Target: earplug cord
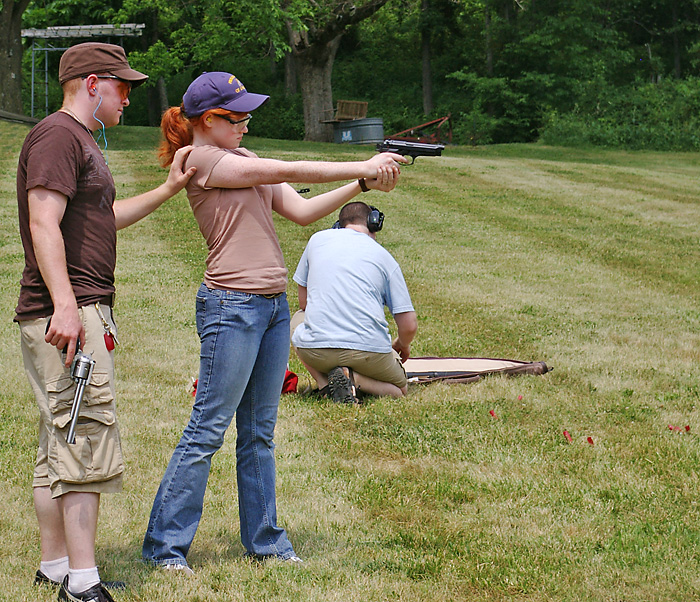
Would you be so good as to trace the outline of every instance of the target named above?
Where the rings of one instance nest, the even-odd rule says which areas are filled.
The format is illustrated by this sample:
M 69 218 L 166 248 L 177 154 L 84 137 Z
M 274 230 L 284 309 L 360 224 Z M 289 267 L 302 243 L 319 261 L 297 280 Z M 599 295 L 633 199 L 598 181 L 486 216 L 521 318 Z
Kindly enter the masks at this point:
M 102 138 L 104 144 L 103 153 L 106 165 L 108 162 L 108 158 L 107 151 L 108 143 L 106 135 L 106 130 L 104 122 L 99 119 L 96 115 L 97 110 L 99 109 L 103 101 L 102 97 L 98 92 L 99 99 L 99 103 L 95 108 L 92 115 L 95 120 L 99 123 L 101 127 L 99 131 L 96 139 L 96 143 L 100 144 L 99 143 Z

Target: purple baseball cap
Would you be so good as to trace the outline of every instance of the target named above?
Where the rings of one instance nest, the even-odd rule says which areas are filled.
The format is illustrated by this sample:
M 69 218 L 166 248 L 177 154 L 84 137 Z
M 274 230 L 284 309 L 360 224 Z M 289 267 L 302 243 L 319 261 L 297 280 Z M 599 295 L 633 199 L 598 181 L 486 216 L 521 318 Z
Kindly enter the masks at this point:
M 247 91 L 244 85 L 232 74 L 225 72 L 209 72 L 201 75 L 192 82 L 183 96 L 183 106 L 185 114 L 190 117 L 198 116 L 211 109 L 220 108 L 233 112 L 248 113 L 258 108 L 268 100 L 270 96 L 251 93 Z

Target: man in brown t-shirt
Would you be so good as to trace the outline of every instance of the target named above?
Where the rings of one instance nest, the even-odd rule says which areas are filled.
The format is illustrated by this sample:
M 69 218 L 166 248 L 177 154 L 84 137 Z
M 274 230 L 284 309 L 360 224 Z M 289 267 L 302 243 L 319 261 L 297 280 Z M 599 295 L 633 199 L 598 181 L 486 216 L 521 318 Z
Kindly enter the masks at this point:
M 19 227 L 26 260 L 15 319 L 19 323 L 25 368 L 40 410 L 40 436 L 33 483 L 34 499 L 41 540 L 41 565 L 34 582 L 60 585 L 59 600 L 108 601 L 112 599 L 100 579 L 95 560 L 95 542 L 100 493 L 119 491 L 124 470 L 115 411 L 113 356 L 116 332 L 112 311 L 117 230 L 137 222 L 183 188 L 195 170 L 183 171 L 183 162 L 190 148 L 183 148 L 163 185 L 139 196 L 115 202 L 115 187 L 109 168 L 91 132 L 118 124 L 132 88 L 146 81 L 147 76 L 130 68 L 123 49 L 112 44 L 86 43 L 69 48 L 60 59 L 59 79 L 64 95 L 62 108 L 31 129 L 20 154 L 17 179 Z M 96 365 L 86 386 L 74 443 L 67 443 L 67 433 L 75 387 L 69 367 L 79 346 L 92 355 Z

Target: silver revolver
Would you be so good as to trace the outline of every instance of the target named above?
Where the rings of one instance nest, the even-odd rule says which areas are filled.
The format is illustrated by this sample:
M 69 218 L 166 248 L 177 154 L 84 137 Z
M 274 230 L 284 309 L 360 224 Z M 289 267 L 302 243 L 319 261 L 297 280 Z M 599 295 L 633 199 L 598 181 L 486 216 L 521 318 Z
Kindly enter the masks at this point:
M 95 361 L 90 353 L 84 353 L 78 349 L 73 359 L 71 367 L 71 377 L 77 384 L 75 393 L 71 409 L 69 430 L 67 436 L 67 441 L 70 445 L 75 443 L 75 431 L 79 416 L 80 408 L 84 393 L 85 387 L 89 382 L 95 366 Z

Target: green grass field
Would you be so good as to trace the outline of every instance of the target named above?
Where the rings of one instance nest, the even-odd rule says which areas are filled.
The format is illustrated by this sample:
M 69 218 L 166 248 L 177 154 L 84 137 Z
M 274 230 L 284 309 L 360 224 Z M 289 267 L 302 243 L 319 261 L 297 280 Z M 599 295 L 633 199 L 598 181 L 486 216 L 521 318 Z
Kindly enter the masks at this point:
M 475 384 L 414 386 L 405 400 L 378 398 L 358 407 L 341 407 L 292 394 L 282 398 L 277 432 L 278 512 L 304 565 L 255 564 L 242 559 L 236 499 L 234 432 L 214 460 L 203 520 L 188 559 L 197 575 L 190 579 L 160 573 L 140 564 L 140 547 L 151 504 L 168 459 L 189 416 L 192 399 L 186 390 L 199 365 L 193 300 L 202 275 L 205 250 L 183 194 L 119 236 L 117 317 L 121 346 L 117 351 L 119 411 L 127 465 L 124 493 L 103 498 L 97 554 L 104 579 L 127 579 L 130 589 L 115 596 L 118 602 L 291 601 L 595 601 L 618 602 L 700 600 L 700 204 L 698 193 L 700 155 L 636 153 L 511 145 L 476 149 L 449 147 L 441 158 L 417 159 L 393 193 L 362 196 L 388 215 L 380 240 L 401 264 L 420 319 L 413 355 L 454 355 L 543 360 L 555 370 L 541 377 L 489 378 Z M 0 365 L 0 506 L 0 600 L 54 601 L 56 593 L 29 585 L 40 560 L 31 496 L 31 476 L 36 444 L 36 407 L 23 371 L 16 325 L 12 323 L 23 259 L 16 223 L 15 168 L 26 126 L 0 123 L 0 298 L 2 306 Z M 120 198 L 144 191 L 165 178 L 153 155 L 158 133 L 144 128 L 118 128 L 110 134 L 109 159 Z M 356 159 L 371 156 L 372 148 L 249 139 L 246 146 L 262 155 L 286 159 Z M 335 221 L 331 216 L 306 229 L 278 219 L 278 234 L 291 272 L 311 234 Z M 297 361 L 290 360 L 303 385 L 310 380 Z M 289 286 L 290 304 L 296 310 L 296 287 Z

